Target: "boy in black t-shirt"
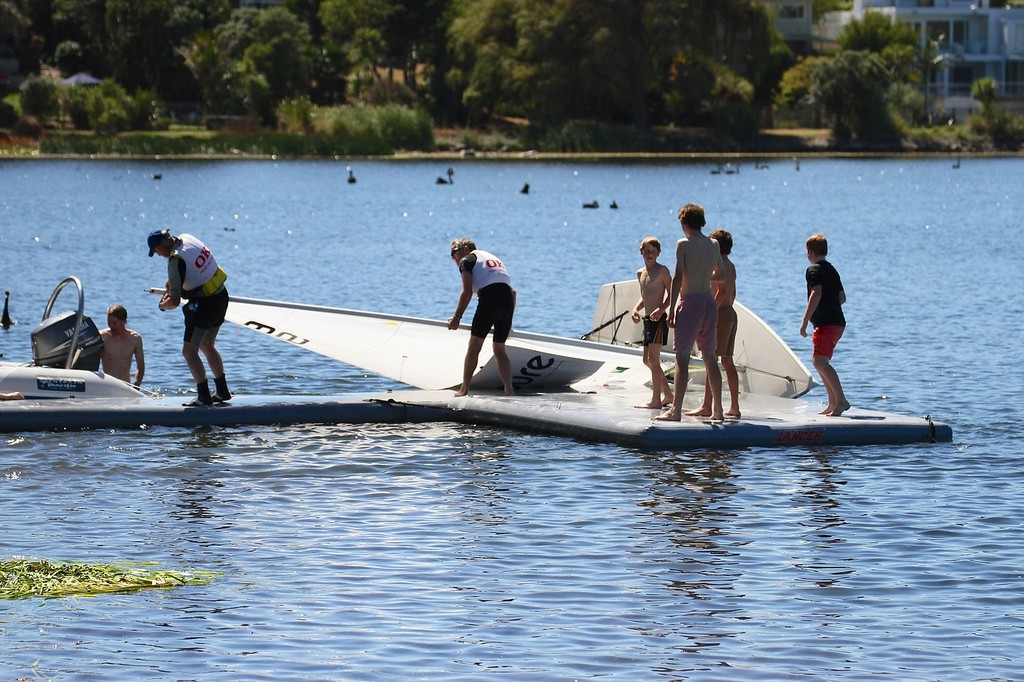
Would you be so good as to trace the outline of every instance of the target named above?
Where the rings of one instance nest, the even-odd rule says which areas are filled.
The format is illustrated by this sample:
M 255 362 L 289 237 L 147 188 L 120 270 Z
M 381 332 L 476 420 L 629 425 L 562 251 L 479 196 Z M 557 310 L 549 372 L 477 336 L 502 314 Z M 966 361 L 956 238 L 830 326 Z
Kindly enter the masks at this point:
M 820 376 L 828 394 L 828 404 L 821 414 L 838 417 L 851 407 L 845 396 L 839 377 L 830 362 L 835 347 L 845 330 L 846 322 L 842 307 L 846 300 L 845 292 L 838 272 L 826 259 L 828 248 L 826 237 L 817 233 L 806 240 L 807 257 L 811 264 L 805 272 L 808 298 L 800 329 L 801 336 L 807 337 L 806 328 L 809 322 L 813 325 L 813 363 Z

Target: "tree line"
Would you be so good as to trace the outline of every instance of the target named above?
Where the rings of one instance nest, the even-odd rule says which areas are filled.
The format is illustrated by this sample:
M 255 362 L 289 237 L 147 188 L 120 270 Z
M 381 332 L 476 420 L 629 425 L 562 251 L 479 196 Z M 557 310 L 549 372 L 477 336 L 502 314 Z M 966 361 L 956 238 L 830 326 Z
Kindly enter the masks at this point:
M 82 71 L 117 83 L 122 101 L 139 106 L 150 99 L 165 108 L 195 105 L 208 120 L 246 118 L 265 128 L 307 119 L 317 107 L 396 104 L 425 111 L 437 126 L 483 126 L 496 118 L 525 120 L 534 125 L 558 128 L 576 120 L 643 130 L 658 126 L 718 128 L 739 136 L 758 131 L 771 107 L 820 112 L 839 139 L 886 139 L 925 119 L 926 103 L 920 100 L 934 46 L 920 46 L 910 28 L 873 12 L 847 26 L 836 53 L 805 58 L 794 54 L 776 31 L 770 10 L 758 0 L 285 0 L 269 9 L 238 9 L 226 0 L 0 0 L 0 40 L 6 52 L 17 57 L 22 73 L 38 74 L 46 64 L 66 75 Z M 146 118 L 129 106 L 120 119 Z M 1012 116 L 999 125 L 1012 132 Z M 816 0 L 816 11 L 834 3 Z

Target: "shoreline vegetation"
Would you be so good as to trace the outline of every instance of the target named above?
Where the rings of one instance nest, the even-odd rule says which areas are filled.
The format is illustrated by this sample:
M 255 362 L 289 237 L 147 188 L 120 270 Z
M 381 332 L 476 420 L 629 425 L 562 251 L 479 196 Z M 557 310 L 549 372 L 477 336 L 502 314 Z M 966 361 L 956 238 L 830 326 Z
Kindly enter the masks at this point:
M 429 137 L 412 146 L 396 144 L 383 135 L 371 140 L 304 132 L 211 130 L 196 126 L 172 126 L 166 131 L 135 131 L 106 135 L 70 130 L 47 130 L 36 136 L 0 131 L 0 158 L 325 158 L 363 158 L 407 160 L 421 158 L 480 159 L 550 159 L 584 157 L 599 159 L 781 159 L 820 156 L 838 157 L 885 156 L 1021 156 L 1021 151 L 996 148 L 980 139 L 972 139 L 961 126 L 952 126 L 947 129 L 924 129 L 897 141 L 870 144 L 836 143 L 828 129 L 772 129 L 741 140 L 713 129 L 672 129 L 638 132 L 634 130 L 610 131 L 604 126 L 596 133 L 538 138 L 536 134 L 517 131 L 510 127 L 479 129 L 433 128 Z
M 210 119 L 184 125 L 152 113 L 130 125 L 116 117 L 76 120 L 74 107 L 64 107 L 44 119 L 28 116 L 19 117 L 8 130 L 0 128 L 0 158 L 396 158 L 563 158 L 567 157 L 731 159 L 735 158 L 774 159 L 798 156 L 929 155 L 1016 155 L 1021 147 L 997 145 L 973 125 L 953 123 L 926 127 L 904 127 L 897 135 L 879 141 L 838 140 L 829 128 L 770 127 L 742 135 L 719 128 L 652 126 L 646 129 L 591 121 L 573 121 L 549 127 L 518 118 L 497 118 L 479 127 L 437 127 L 424 110 L 396 105 L 342 107 L 308 107 L 290 103 L 281 106 L 277 127 L 260 126 L 253 118 Z

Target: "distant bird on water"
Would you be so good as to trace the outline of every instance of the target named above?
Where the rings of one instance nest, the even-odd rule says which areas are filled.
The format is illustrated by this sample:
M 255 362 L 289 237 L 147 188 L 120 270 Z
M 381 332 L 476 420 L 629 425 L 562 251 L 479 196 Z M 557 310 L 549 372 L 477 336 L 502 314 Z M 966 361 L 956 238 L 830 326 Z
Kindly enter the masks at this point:
M 155 173 L 151 175 L 154 180 L 158 180 L 162 179 L 162 174 L 160 173 Z
M 453 179 L 454 171 L 450 166 L 447 170 L 447 180 L 442 177 L 437 177 L 435 183 L 439 185 L 448 184 L 453 184 Z
M 10 292 L 5 290 L 5 297 L 2 318 L 0 318 L 0 325 L 4 329 L 8 329 L 15 323 L 11 318 L 9 311 L 9 302 Z
M 615 200 L 612 200 L 612 201 L 609 207 L 611 209 L 618 209 L 618 206 Z
M 351 168 L 352 167 L 347 167 L 348 173 L 347 184 L 355 184 L 357 181 Z
M 586 209 L 595 209 L 599 207 L 598 201 L 594 201 L 589 203 L 584 203 L 582 207 Z
M 521 187 L 520 193 L 524 194 L 528 194 L 530 189 L 529 183 L 525 183 L 522 188 Z

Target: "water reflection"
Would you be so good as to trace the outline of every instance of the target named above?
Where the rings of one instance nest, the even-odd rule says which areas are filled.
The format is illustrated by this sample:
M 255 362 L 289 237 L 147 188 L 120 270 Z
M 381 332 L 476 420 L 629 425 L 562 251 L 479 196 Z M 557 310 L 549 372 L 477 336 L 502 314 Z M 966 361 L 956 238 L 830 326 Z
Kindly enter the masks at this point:
M 801 480 L 790 498 L 793 509 L 805 517 L 797 523 L 808 532 L 807 541 L 799 545 L 807 551 L 807 557 L 793 557 L 793 563 L 795 567 L 809 574 L 808 578 L 819 588 L 838 587 L 846 577 L 854 573 L 854 557 L 849 556 L 839 545 L 845 542 L 842 532 L 847 522 L 839 512 L 840 508 L 841 488 L 846 483 L 839 471 L 830 461 L 836 456 L 841 456 L 841 452 L 830 448 L 802 454 L 794 463 L 794 474 Z

